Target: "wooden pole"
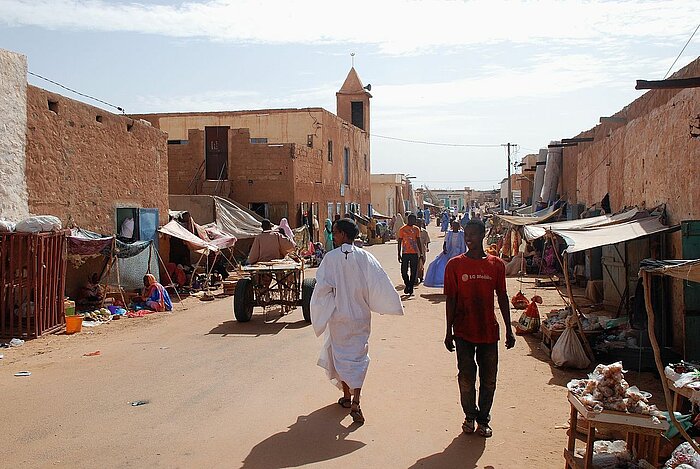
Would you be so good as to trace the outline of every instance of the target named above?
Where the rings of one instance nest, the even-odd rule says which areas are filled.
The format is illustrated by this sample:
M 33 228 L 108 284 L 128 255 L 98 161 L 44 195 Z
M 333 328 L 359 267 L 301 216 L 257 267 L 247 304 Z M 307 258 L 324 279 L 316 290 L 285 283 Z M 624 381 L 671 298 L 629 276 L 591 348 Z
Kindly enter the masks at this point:
M 584 347 L 592 362 L 595 362 L 595 355 L 585 334 L 580 320 L 578 308 L 575 302 L 570 282 L 568 271 L 568 256 L 563 256 L 564 262 L 563 262 L 565 281 L 569 298 L 574 316 L 575 316 L 580 336 Z
M 669 415 L 671 420 L 680 433 L 693 448 L 696 452 L 700 454 L 700 448 L 695 442 L 687 433 L 683 427 L 676 419 L 669 388 L 668 387 L 667 380 L 662 362 L 660 348 L 655 333 L 655 316 L 651 299 L 651 274 L 642 270 L 642 276 L 644 288 L 644 296 L 647 315 L 648 335 L 654 354 L 655 363 L 663 386 L 665 400 Z

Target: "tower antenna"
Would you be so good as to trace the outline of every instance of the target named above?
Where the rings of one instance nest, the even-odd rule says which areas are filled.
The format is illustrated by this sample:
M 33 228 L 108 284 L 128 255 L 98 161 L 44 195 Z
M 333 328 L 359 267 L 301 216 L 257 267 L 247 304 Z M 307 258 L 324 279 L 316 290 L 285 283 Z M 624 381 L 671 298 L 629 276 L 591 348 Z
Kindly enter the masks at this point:
M 354 60 L 355 52 L 351 52 L 351 65 L 354 69 Z

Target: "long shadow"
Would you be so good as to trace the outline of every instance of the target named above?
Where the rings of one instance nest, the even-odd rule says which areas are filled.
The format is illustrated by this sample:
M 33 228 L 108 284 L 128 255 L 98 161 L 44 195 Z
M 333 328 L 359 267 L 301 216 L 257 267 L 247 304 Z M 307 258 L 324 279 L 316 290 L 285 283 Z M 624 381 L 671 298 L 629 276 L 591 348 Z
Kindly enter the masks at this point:
M 517 340 L 522 340 L 526 342 L 530 349 L 529 356 L 546 363 L 550 366 L 552 376 L 547 384 L 565 387 L 571 379 L 585 377 L 588 370 L 577 370 L 561 368 L 556 367 L 547 353 L 541 347 L 541 337 L 539 332 L 537 335 L 519 335 Z
M 296 467 L 333 459 L 349 454 L 365 446 L 363 442 L 346 439 L 350 434 L 360 426 L 352 424 L 347 428 L 340 423 L 348 414 L 347 410 L 334 403 L 315 411 L 308 415 L 299 416 L 296 422 L 290 426 L 287 431 L 274 434 L 252 448 L 250 452 L 243 462 L 242 468 L 272 469 Z
M 207 334 L 226 336 L 252 336 L 275 335 L 286 328 L 293 329 L 297 329 L 309 325 L 304 321 L 285 322 L 275 321 L 268 322 L 258 321 L 254 318 L 249 322 L 242 323 L 232 320 L 226 321 L 218 325 L 208 332 Z
M 469 435 L 461 434 L 453 439 L 449 446 L 443 451 L 421 459 L 420 459 L 408 469 L 421 468 L 433 468 L 438 469 L 449 468 L 472 469 L 476 468 L 479 460 L 483 454 L 487 440 L 475 434 Z
M 419 297 L 426 299 L 432 303 L 430 304 L 438 304 L 443 303 L 446 301 L 446 297 L 444 294 L 436 293 L 424 293 L 419 295 L 421 296 Z

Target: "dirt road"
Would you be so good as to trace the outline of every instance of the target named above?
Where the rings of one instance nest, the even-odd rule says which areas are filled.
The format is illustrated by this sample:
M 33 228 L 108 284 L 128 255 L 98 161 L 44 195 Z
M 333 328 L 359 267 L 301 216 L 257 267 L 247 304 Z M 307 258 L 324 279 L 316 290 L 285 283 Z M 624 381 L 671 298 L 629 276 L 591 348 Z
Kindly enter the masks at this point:
M 437 290 L 419 286 L 414 297 L 405 302 L 405 317 L 374 316 L 370 347 L 371 363 L 362 396 L 366 425 L 357 428 L 337 402 L 338 392 L 315 364 L 321 343 L 298 311 L 266 322 L 258 309 L 250 323 L 237 323 L 233 318 L 230 298 L 205 303 L 189 298 L 176 313 L 114 322 L 73 336 L 55 335 L 32 341 L 19 348 L 1 350 L 0 378 L 3 443 L 0 447 L 0 460 L 5 467 L 217 467 L 274 468 L 303 466 L 361 468 L 511 468 L 548 468 L 561 466 L 568 412 L 564 384 L 576 374 L 553 369 L 534 339 L 519 338 L 515 348 L 507 351 L 501 344 L 499 377 L 492 419 L 494 434 L 491 439 L 461 434 L 462 415 L 458 400 L 455 357 L 444 349 L 444 300 Z M 401 284 L 395 243 L 370 247 L 397 286 Z M 541 312 L 562 304 L 556 292 L 539 289 L 545 301 Z M 433 225 L 430 260 L 438 253 L 442 241 Z M 519 283 L 509 278 L 509 295 L 516 293 Z M 13 377 L 21 369 L 33 372 L 30 377 Z M 150 401 L 138 407 L 129 404 L 136 400 Z M 98 349 L 101 356 L 82 357 Z M 528 297 L 535 293 L 530 288 L 522 289 Z

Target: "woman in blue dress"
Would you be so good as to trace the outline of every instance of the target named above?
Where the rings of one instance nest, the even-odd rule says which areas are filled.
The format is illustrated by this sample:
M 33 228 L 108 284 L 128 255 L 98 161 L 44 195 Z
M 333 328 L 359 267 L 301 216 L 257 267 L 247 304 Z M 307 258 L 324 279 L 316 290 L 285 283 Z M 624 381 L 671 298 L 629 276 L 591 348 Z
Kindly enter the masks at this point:
M 465 253 L 467 249 L 464 237 L 464 233 L 460 228 L 459 222 L 452 222 L 452 230 L 446 233 L 442 253 L 431 262 L 427 270 L 424 282 L 424 286 L 431 287 L 442 288 L 444 285 L 444 275 L 447 262 L 454 257 Z
M 447 232 L 449 228 L 450 217 L 447 211 L 443 211 L 441 218 L 441 232 Z

